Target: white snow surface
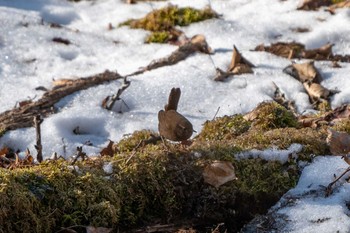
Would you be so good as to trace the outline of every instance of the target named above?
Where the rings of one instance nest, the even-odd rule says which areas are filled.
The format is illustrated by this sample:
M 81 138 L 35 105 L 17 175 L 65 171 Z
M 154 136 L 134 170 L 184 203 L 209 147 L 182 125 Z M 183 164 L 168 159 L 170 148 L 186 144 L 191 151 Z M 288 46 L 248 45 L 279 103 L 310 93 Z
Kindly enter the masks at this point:
M 303 43 L 310 49 L 319 47 L 328 42 L 334 43 L 333 52 L 337 54 L 350 54 L 350 9 L 339 9 L 334 16 L 323 10 L 313 12 L 297 11 L 298 0 L 281 1 L 277 0 L 210 0 L 213 9 L 222 14 L 221 18 L 204 21 L 181 28 L 189 37 L 198 34 L 204 34 L 215 53 L 212 58 L 217 66 L 225 69 L 229 64 L 234 44 L 246 58 L 256 65 L 254 73 L 236 76 L 223 83 L 213 81 L 215 70 L 208 55 L 198 53 L 175 65 L 160 68 L 129 78 L 131 85 L 121 96 L 130 109 L 119 115 L 117 106 L 111 111 L 103 110 L 101 103 L 105 96 L 115 94 L 122 83 L 116 81 L 78 92 L 63 99 L 55 105 L 60 111 L 43 120 L 42 129 L 43 152 L 47 159 L 53 152 L 67 157 L 73 155 L 77 147 L 88 141 L 92 144 L 83 146 L 86 154 L 95 154 L 108 144 L 108 139 L 118 141 L 125 135 L 141 129 L 157 130 L 157 113 L 166 103 L 171 87 L 180 87 L 182 92 L 178 110 L 192 122 L 196 131 L 200 133 L 203 122 L 212 119 L 219 107 L 218 116 L 246 113 L 263 101 L 271 100 L 274 92 L 273 81 L 277 84 L 287 97 L 294 100 L 300 113 L 312 110 L 302 84 L 282 72 L 283 68 L 290 64 L 289 60 L 266 53 L 250 51 L 261 43 L 268 44 L 280 41 L 295 41 Z M 149 32 L 143 31 L 116 26 L 127 19 L 142 17 L 152 10 L 170 4 L 202 8 L 208 4 L 208 0 L 176 0 L 128 5 L 120 0 L 85 1 L 74 3 L 62 0 L 0 0 L 0 113 L 12 109 L 18 102 L 29 99 L 38 100 L 44 93 L 34 89 L 39 86 L 52 87 L 52 80 L 83 77 L 103 72 L 107 69 L 124 75 L 129 74 L 148 64 L 155 59 L 165 57 L 178 47 L 170 45 L 148 44 L 142 43 Z M 284 210 L 291 220 L 289 231 L 298 232 L 350 232 L 349 208 L 345 205 L 349 200 L 349 184 L 342 180 L 338 184 L 334 194 L 327 198 L 320 196 L 316 198 L 300 197 L 296 206 Z M 333 180 L 333 174 L 340 174 L 348 165 L 338 157 L 331 156 L 318 158 L 304 169 L 298 185 L 290 193 L 301 194 L 318 185 L 326 185 Z M 330 89 L 341 91 L 330 99 L 333 108 L 350 102 L 350 63 L 339 63 L 343 68 L 333 69 L 329 61 L 314 62 L 324 78 L 321 84 Z M 27 147 L 34 152 L 35 128 L 26 128 L 7 132 L 0 140 L 0 148 L 6 146 L 24 151 Z M 295 144 L 285 151 L 272 150 L 247 152 L 246 157 L 254 156 L 285 161 L 291 153 L 299 150 L 300 145 Z M 55 36 L 71 40 L 70 45 L 51 42 Z M 297 27 L 310 28 L 310 33 L 296 33 L 292 29 Z M 314 222 L 329 216 L 331 220 L 320 223 Z M 50 27 L 49 23 L 62 24 L 62 28 Z M 76 135 L 72 130 L 78 126 L 82 134 Z M 110 22 L 116 29 L 107 30 Z

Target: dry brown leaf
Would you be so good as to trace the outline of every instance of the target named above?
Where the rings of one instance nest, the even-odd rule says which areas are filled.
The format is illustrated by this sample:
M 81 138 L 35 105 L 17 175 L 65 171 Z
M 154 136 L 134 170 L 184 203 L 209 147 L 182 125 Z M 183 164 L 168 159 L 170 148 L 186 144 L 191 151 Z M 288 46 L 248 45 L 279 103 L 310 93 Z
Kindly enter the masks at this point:
M 250 66 L 249 66 L 246 64 L 238 64 L 234 69 L 233 67 L 232 73 L 235 74 L 251 73 L 253 73 L 253 71 Z
M 293 64 L 292 63 L 292 67 L 296 69 L 298 76 L 299 81 L 303 82 L 307 82 L 305 81 L 320 83 L 321 79 L 319 73 L 314 65 L 314 62 L 312 61 L 310 62 L 309 62 L 298 64 L 297 63 Z
M 233 70 L 239 62 L 240 63 L 241 63 L 241 59 L 242 57 L 240 53 L 234 45 L 232 56 L 230 65 L 228 69 L 229 71 L 233 71 Z
M 350 136 L 348 133 L 342 132 L 338 132 L 332 129 L 328 129 L 328 135 L 326 140 L 330 147 L 330 150 L 333 155 L 345 155 L 349 153 L 350 153 Z
M 231 72 L 234 74 L 253 73 L 252 69 L 250 68 L 254 67 L 254 65 L 242 56 L 236 47 L 234 45 L 233 50 L 233 52 L 229 68 L 228 68 L 227 72 Z
M 204 35 L 200 34 L 193 36 L 190 41 L 192 45 L 193 44 L 195 46 L 196 50 L 200 51 L 200 52 L 208 54 L 212 54 L 213 52 L 212 48 L 209 46 L 206 40 Z
M 350 118 L 350 105 L 345 105 L 347 104 L 343 105 L 334 109 L 330 114 L 328 114 L 327 118 L 331 118 L 328 120 L 332 120 L 332 121 L 341 119 Z
M 237 178 L 235 174 L 235 170 L 231 162 L 225 161 L 213 161 L 213 162 L 205 167 L 203 172 L 204 182 L 205 182 L 217 188 L 229 181 L 236 180 Z
M 305 49 L 305 46 L 303 44 L 294 42 L 287 43 L 283 42 L 278 42 L 274 44 L 272 44 L 269 46 L 264 46 L 264 44 L 258 45 L 255 49 L 255 51 L 263 51 L 271 53 L 276 55 L 279 56 L 291 59 L 292 58 L 296 58 L 300 57 L 300 53 Z
M 109 145 L 108 143 L 107 147 L 103 148 L 100 153 L 101 156 L 113 156 L 115 152 L 113 147 L 114 143 L 114 141 L 110 140 L 109 141 Z
M 89 226 L 87 227 L 86 228 L 86 233 L 108 233 L 112 232 L 113 229 L 111 228 L 99 227 L 95 227 Z
M 321 99 L 326 99 L 330 96 L 331 92 L 328 89 L 317 83 L 304 82 L 303 84 L 305 89 L 310 97 L 311 97 L 311 99 L 315 101 Z
M 245 114 L 243 117 L 246 121 L 252 121 L 256 119 L 259 115 L 259 111 L 258 111 L 255 109 L 253 109 L 253 110 Z
M 326 60 L 330 58 L 333 54 L 332 51 L 332 47 L 335 45 L 329 43 L 319 48 L 315 49 L 302 51 L 301 56 L 304 58 L 309 59 L 322 60 Z

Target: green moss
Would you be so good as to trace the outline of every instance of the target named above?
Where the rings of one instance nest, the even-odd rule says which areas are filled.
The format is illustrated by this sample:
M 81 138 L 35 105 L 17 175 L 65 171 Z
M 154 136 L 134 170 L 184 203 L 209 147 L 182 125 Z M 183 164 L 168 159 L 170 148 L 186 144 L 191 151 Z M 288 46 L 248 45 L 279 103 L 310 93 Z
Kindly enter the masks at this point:
M 206 8 L 199 10 L 189 7 L 181 8 L 171 5 L 166 7 L 153 11 L 147 14 L 144 18 L 138 19 L 134 19 L 128 20 L 120 24 L 120 26 L 129 26 L 135 29 L 143 29 L 154 32 L 146 39 L 147 43 L 165 43 L 171 37 L 169 31 L 176 26 L 186 26 L 192 23 L 199 22 L 204 20 L 213 18 L 218 17 L 217 13 L 210 8 Z
M 153 136 L 151 135 L 156 135 L 158 134 L 154 132 L 149 130 L 143 130 L 139 131 L 135 131 L 133 134 L 129 135 L 125 135 L 123 139 L 118 142 L 117 147 L 120 152 L 129 152 L 133 150 L 139 145 L 141 145 L 142 141 L 145 140 L 149 139 Z
M 325 113 L 332 110 L 330 103 L 326 100 L 322 100 L 324 101 L 319 102 L 317 105 L 316 109 L 320 111 L 320 114 Z
M 214 120 L 205 122 L 201 134 L 199 135 L 199 139 L 202 140 L 216 140 L 229 139 L 231 138 L 239 135 L 246 132 L 250 127 L 251 123 L 245 120 L 242 115 L 236 115 L 232 116 L 226 116 L 217 118 Z
M 147 43 L 165 43 L 169 40 L 170 36 L 169 32 L 165 31 L 161 31 L 157 32 L 153 32 L 147 37 L 146 42 Z
M 231 155 L 245 150 L 258 149 L 262 150 L 273 147 L 281 149 L 287 149 L 291 144 L 296 143 L 302 144 L 303 148 L 299 155 L 299 159 L 306 160 L 310 160 L 314 154 L 326 154 L 330 152 L 325 140 L 327 135 L 326 128 L 322 127 L 318 129 L 308 128 L 296 128 L 298 125 L 297 119 L 293 114 L 277 103 L 261 103 L 250 115 L 251 121 L 245 120 L 241 115 L 227 116 L 219 118 L 205 123 L 201 133 L 196 139 L 193 149 L 200 151 L 204 149 L 210 153 L 214 150 L 216 154 Z M 225 158 L 224 155 L 219 158 Z
M 333 129 L 337 131 L 341 131 L 346 132 L 350 134 L 350 119 L 343 119 L 339 121 L 333 126 L 332 127 Z
M 298 122 L 297 118 L 293 115 L 293 113 L 281 105 L 275 102 L 262 102 L 264 103 L 259 104 L 257 108 L 254 111 L 253 127 L 258 128 L 262 130 L 271 129 L 290 127 L 296 127 L 298 126 Z
M 217 17 L 217 14 L 210 8 L 206 8 L 202 10 L 198 10 L 190 7 L 183 8 L 179 8 L 175 6 L 170 5 L 170 6 L 155 10 L 146 15 L 144 18 L 132 20 L 128 20 L 120 25 L 126 25 L 136 29 L 136 28 L 143 29 L 150 31 L 166 31 L 173 28 L 175 26 L 186 26 L 192 23 L 201 21 L 212 18 Z

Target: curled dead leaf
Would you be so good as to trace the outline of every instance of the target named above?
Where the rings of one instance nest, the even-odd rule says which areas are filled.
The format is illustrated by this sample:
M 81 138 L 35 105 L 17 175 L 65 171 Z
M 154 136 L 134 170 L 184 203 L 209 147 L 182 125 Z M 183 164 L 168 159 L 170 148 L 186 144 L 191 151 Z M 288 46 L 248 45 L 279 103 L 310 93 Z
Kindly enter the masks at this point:
M 254 65 L 242 56 L 236 47 L 234 45 L 233 50 L 233 52 L 230 65 L 227 71 L 227 72 L 231 72 L 234 74 L 253 73 L 252 69 L 250 68 L 254 67 Z
M 284 42 L 278 42 L 276 43 L 269 45 L 271 46 L 266 46 L 263 44 L 257 46 L 254 50 L 257 51 L 263 51 L 271 53 L 276 55 L 279 56 L 291 59 L 292 58 L 297 58 L 300 56 L 301 50 L 302 52 L 305 48 L 304 44 L 293 42 L 288 43 Z
M 226 183 L 233 180 L 236 180 L 237 178 L 235 174 L 235 170 L 231 162 L 225 161 L 213 161 L 212 163 L 207 165 L 204 169 L 203 174 L 204 182 L 205 182 L 217 188 Z
M 203 53 L 210 54 L 214 53 L 213 52 L 212 48 L 209 46 L 206 40 L 204 35 L 200 34 L 193 36 L 190 41 L 192 45 L 193 44 L 195 48 L 195 49 Z
M 316 101 L 320 99 L 328 99 L 331 93 L 328 89 L 317 83 L 304 82 L 303 84 L 305 89 L 310 97 L 313 101 Z
M 350 153 L 350 136 L 348 133 L 342 132 L 338 132 L 332 129 L 329 129 L 327 130 L 328 134 L 327 138 L 326 140 L 330 147 L 330 150 L 333 155 L 345 155 L 349 153 Z
M 335 44 L 328 43 L 327 44 L 319 48 L 310 50 L 305 50 L 301 53 L 303 58 L 309 59 L 322 60 L 326 60 L 330 58 L 333 54 L 332 53 L 332 48 L 334 45 Z
M 321 79 L 321 77 L 318 71 L 314 65 L 314 62 L 312 61 L 304 63 L 296 64 L 298 63 L 292 64 L 292 66 L 296 71 L 298 75 L 297 79 L 302 82 L 310 81 L 311 82 L 320 83 Z

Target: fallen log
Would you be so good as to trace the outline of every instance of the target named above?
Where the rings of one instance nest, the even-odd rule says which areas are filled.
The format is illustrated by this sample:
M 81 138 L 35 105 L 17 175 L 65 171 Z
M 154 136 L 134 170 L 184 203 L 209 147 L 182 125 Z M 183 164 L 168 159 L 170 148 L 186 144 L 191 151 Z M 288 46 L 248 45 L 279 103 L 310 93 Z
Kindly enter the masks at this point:
M 5 132 L 9 130 L 14 130 L 20 128 L 31 127 L 33 124 L 33 118 L 38 115 L 41 115 L 43 118 L 48 116 L 55 112 L 54 108 L 54 104 L 61 100 L 63 98 L 75 92 L 89 88 L 106 82 L 124 78 L 116 72 L 111 72 L 107 70 L 105 72 L 85 78 L 81 78 L 68 83 L 46 92 L 39 100 L 26 104 L 26 105 L 17 107 L 11 110 L 6 111 L 0 114 L 0 131 Z

